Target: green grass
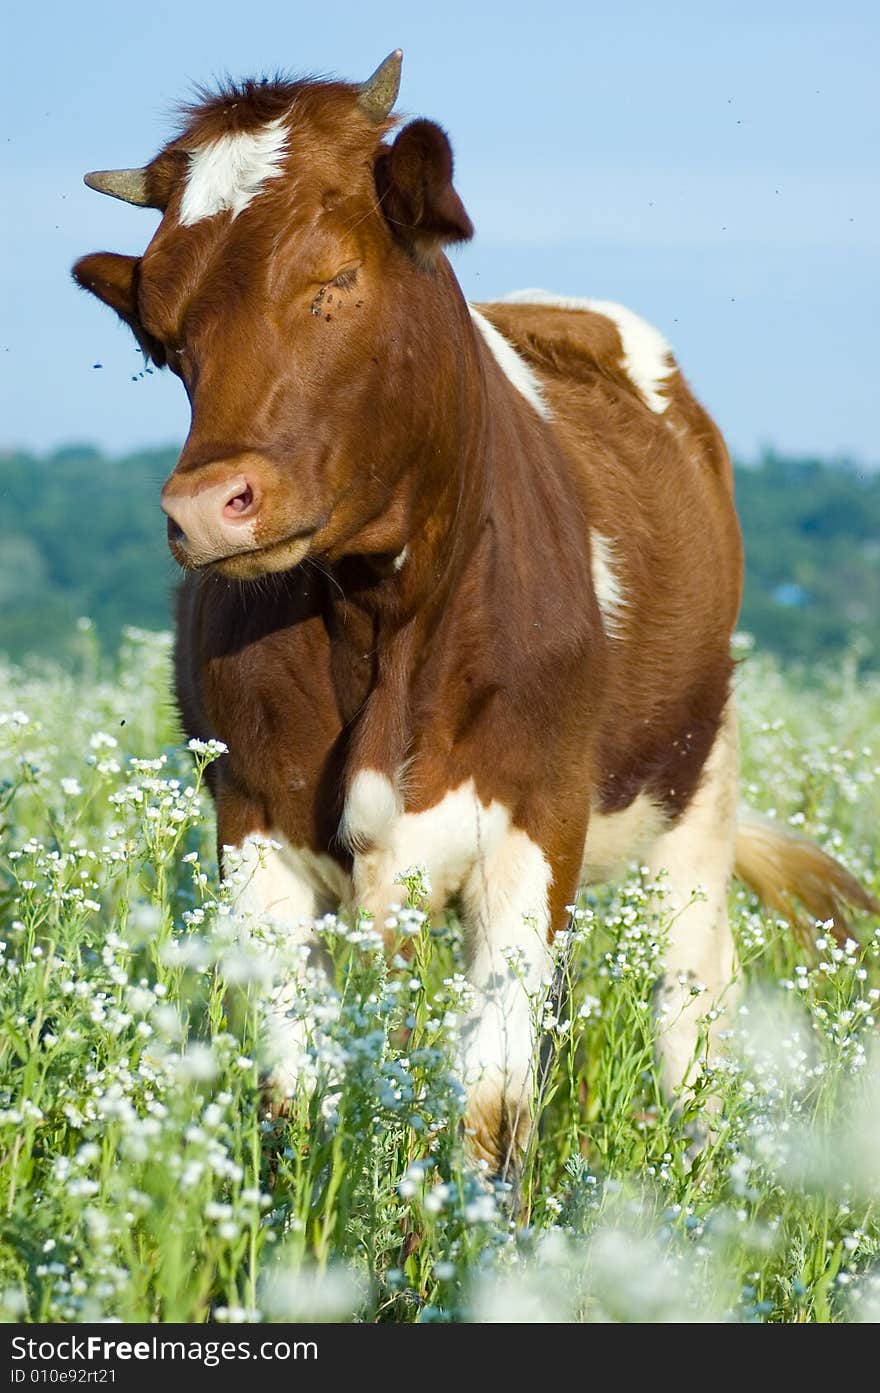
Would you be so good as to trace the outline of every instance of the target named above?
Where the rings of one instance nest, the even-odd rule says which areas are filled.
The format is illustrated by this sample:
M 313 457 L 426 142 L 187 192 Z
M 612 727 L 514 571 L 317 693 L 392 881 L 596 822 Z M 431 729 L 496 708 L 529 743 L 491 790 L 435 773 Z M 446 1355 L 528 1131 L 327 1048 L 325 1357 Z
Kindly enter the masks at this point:
M 310 969 L 300 996 L 312 1029 L 308 1077 L 284 1121 L 269 1117 L 259 1091 L 267 960 L 241 941 L 214 863 L 212 815 L 201 777 L 210 753 L 189 754 L 177 737 L 168 693 L 168 639 L 130 632 L 112 673 L 103 674 L 86 628 L 76 675 L 43 666 L 0 669 L 0 1305 L 4 1319 L 47 1320 L 644 1320 L 823 1321 L 879 1318 L 880 1063 L 875 1042 L 880 978 L 880 926 L 862 922 L 860 940 L 839 948 L 817 928 L 815 952 L 805 956 L 786 927 L 736 889 L 733 907 L 745 993 L 722 1058 L 669 1108 L 661 1096 L 654 1064 L 651 1004 L 667 919 L 662 888 L 634 874 L 623 887 L 587 891 L 557 954 L 565 1004 L 541 1009 L 548 1039 L 533 1139 L 515 1192 L 468 1165 L 462 1149 L 461 1098 L 452 1063 L 456 1021 L 468 1006 L 458 922 L 425 923 L 415 874 L 398 925 L 401 952 L 387 961 L 371 923 L 325 922 L 321 930 L 335 964 L 335 986 Z M 880 754 L 871 748 L 880 718 L 880 680 L 857 678 L 854 664 L 797 681 L 751 655 L 738 673 L 744 728 L 744 791 L 749 803 L 806 829 L 877 890 Z

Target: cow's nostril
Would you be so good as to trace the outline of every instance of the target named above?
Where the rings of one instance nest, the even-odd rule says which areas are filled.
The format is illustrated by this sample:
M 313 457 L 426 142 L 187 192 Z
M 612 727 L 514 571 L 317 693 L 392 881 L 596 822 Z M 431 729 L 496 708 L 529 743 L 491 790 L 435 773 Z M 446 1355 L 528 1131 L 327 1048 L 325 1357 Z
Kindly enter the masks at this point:
M 248 483 L 242 491 L 227 501 L 223 512 L 228 516 L 239 516 L 244 514 L 252 507 L 254 500 L 253 488 Z
M 185 541 L 185 534 L 183 530 L 175 520 L 169 516 L 167 522 L 167 535 L 169 543 L 183 544 Z

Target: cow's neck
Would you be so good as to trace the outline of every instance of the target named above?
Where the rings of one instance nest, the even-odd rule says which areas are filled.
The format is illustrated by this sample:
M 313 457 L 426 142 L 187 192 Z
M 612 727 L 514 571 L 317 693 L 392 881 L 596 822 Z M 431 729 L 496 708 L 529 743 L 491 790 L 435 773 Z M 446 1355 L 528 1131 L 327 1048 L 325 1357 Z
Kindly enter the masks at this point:
M 550 427 L 520 395 L 472 330 L 471 361 L 462 365 L 471 381 L 450 384 L 454 399 L 467 402 L 457 434 L 440 456 L 432 446 L 430 480 L 405 474 L 402 488 L 415 488 L 430 504 L 411 510 L 418 520 L 397 551 L 374 557 L 353 557 L 334 564 L 327 591 L 332 664 L 342 718 L 352 726 L 348 771 L 369 767 L 391 774 L 405 763 L 412 746 L 414 706 L 420 704 L 418 728 L 425 731 L 424 693 L 442 683 L 445 717 L 456 724 L 450 704 L 466 698 L 455 671 L 465 662 L 475 669 L 475 682 L 528 683 L 544 665 L 546 644 L 557 653 L 566 625 L 575 648 L 589 641 L 585 628 L 579 631 L 568 600 L 560 611 L 559 594 L 589 594 L 583 547 L 585 500 Z M 557 574 L 547 575 L 550 557 Z M 494 675 L 493 662 L 507 669 Z

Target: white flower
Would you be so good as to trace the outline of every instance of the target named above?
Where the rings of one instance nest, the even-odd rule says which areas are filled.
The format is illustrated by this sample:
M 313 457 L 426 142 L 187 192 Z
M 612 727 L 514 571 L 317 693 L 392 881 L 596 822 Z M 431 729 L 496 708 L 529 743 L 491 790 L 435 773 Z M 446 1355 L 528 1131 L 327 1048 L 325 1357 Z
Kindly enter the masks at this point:
M 232 1217 L 234 1211 L 231 1205 L 210 1201 L 205 1206 L 204 1213 L 207 1220 L 214 1221 L 219 1221 L 228 1219 Z
M 0 1291 L 0 1311 L 14 1319 L 24 1317 L 27 1311 L 27 1298 L 25 1292 L 19 1288 L 8 1287 Z
M 485 1193 L 464 1206 L 464 1218 L 469 1223 L 491 1223 L 497 1216 L 497 1207 L 493 1196 Z
M 180 1039 L 183 1031 L 183 1024 L 179 1013 L 175 1007 L 167 1004 L 156 1006 L 152 1013 L 152 1021 L 156 1030 L 163 1039 L 170 1041 Z
M 216 1077 L 219 1067 L 214 1051 L 209 1045 L 194 1041 L 177 1060 L 176 1069 L 177 1076 L 181 1081 L 206 1082 Z
M 262 1313 L 257 1309 L 238 1306 L 225 1307 L 220 1306 L 214 1308 L 213 1315 L 218 1323 L 240 1324 L 245 1323 L 260 1323 L 262 1319 Z
M 449 1188 L 446 1184 L 438 1183 L 432 1187 L 425 1197 L 424 1202 L 424 1207 L 428 1213 L 437 1214 L 442 1210 L 449 1197 Z
M 156 1004 L 151 990 L 138 986 L 130 988 L 128 992 L 128 1003 L 131 1010 L 135 1013 L 141 1015 L 145 1014 Z
M 131 906 L 128 922 L 131 929 L 139 936 L 145 938 L 153 936 L 161 928 L 161 913 L 153 903 L 139 902 Z
M 216 757 L 228 752 L 228 747 L 221 741 L 213 739 L 206 741 L 194 738 L 190 738 L 187 744 L 187 748 L 193 753 L 210 755 Z
M 107 749 L 114 749 L 118 748 L 118 741 L 112 736 L 104 732 L 96 732 L 90 738 L 89 744 L 92 750 Z
M 339 1266 L 320 1272 L 312 1267 L 280 1267 L 268 1273 L 261 1284 L 261 1308 L 269 1315 L 282 1320 L 303 1322 L 338 1321 L 352 1316 L 364 1298 L 363 1283 L 352 1270 Z

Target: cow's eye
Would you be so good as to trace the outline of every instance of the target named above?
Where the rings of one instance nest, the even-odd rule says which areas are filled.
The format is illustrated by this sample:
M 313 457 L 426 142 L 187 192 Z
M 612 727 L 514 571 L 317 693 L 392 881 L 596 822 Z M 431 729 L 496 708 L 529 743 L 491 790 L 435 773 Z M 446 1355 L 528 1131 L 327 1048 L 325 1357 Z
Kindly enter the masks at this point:
M 345 290 L 353 288 L 357 281 L 357 275 L 358 269 L 355 265 L 341 271 L 334 277 L 331 283 L 334 287 Z

